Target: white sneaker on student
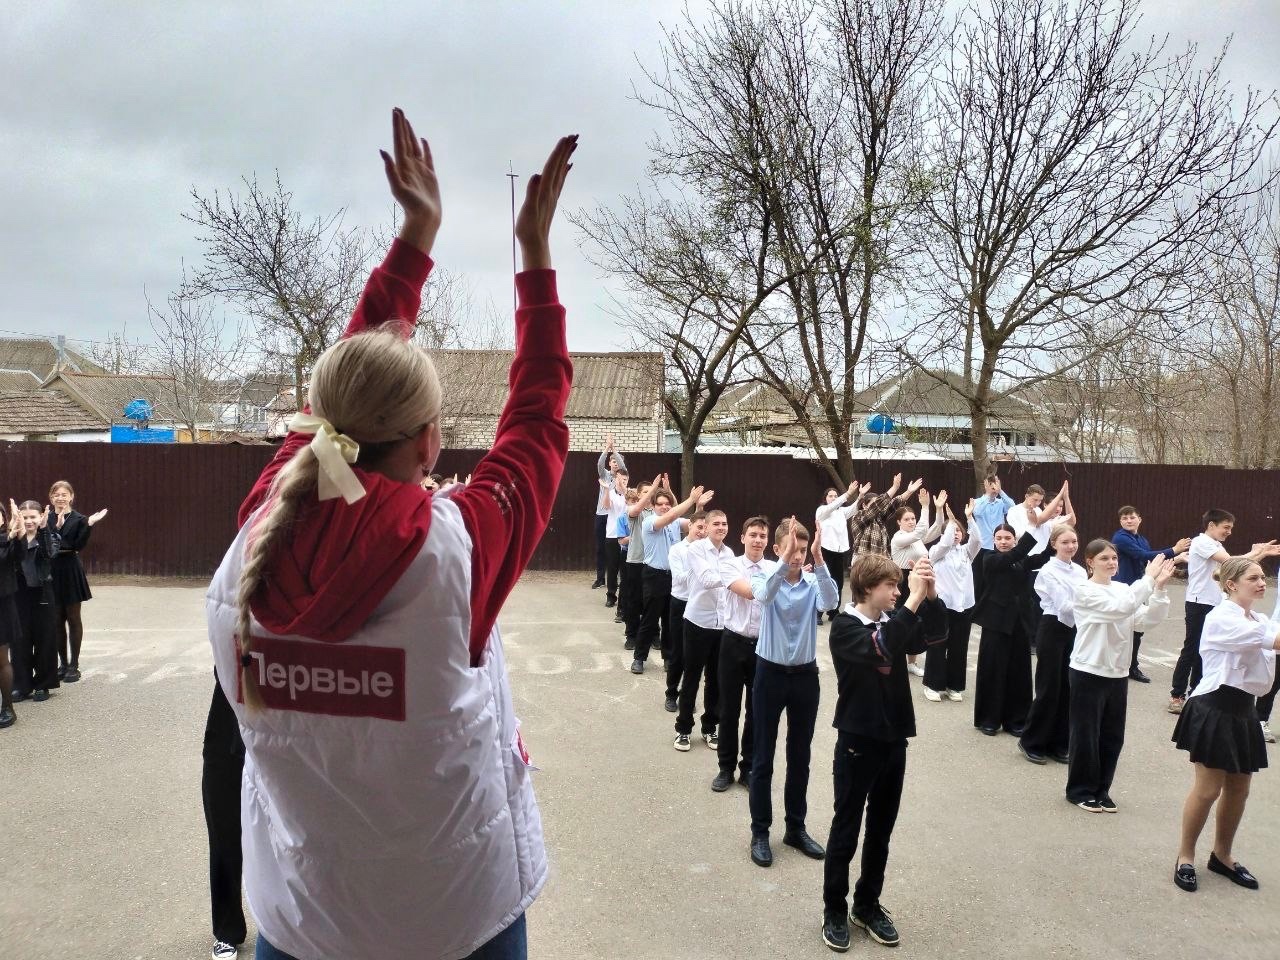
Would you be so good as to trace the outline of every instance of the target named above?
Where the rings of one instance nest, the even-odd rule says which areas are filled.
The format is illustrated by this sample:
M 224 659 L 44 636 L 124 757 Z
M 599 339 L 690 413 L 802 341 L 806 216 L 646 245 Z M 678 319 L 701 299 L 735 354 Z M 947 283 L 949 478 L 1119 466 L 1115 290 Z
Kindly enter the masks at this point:
M 922 689 L 924 698 L 929 701 L 934 702 L 941 702 L 943 698 L 941 693 L 926 686 L 923 686 Z
M 964 698 L 962 692 L 948 689 L 943 693 L 947 700 L 954 702 L 962 702 Z
M 924 677 L 924 668 L 917 663 L 910 663 L 909 661 L 907 668 L 909 673 L 918 677 Z
M 229 943 L 221 941 L 216 941 L 213 946 L 211 955 L 214 960 L 234 960 L 238 955 L 239 948 Z
M 1276 743 L 1276 737 L 1266 719 L 1261 722 L 1261 728 L 1265 741 L 1269 743 Z

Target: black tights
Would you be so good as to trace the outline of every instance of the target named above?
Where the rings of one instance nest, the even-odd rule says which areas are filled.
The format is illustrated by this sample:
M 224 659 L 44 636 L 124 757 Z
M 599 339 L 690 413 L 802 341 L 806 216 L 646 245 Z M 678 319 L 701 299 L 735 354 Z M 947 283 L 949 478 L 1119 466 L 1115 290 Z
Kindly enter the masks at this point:
M 0 705 L 12 711 L 13 705 L 12 697 L 13 673 L 9 657 L 8 645 L 0 645 Z
M 83 626 L 81 616 L 81 603 L 61 605 L 57 608 L 58 652 L 60 666 L 77 668 L 83 639 Z

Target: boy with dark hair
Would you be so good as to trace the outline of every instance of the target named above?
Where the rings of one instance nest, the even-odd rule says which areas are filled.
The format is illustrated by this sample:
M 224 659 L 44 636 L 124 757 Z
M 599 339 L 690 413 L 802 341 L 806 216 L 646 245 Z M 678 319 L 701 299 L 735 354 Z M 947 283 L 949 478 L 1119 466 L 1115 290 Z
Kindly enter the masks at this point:
M 901 573 L 890 557 L 864 557 L 853 568 L 851 584 L 854 600 L 831 624 L 830 645 L 839 688 L 834 725 L 838 731 L 834 763 L 835 808 L 825 863 L 823 941 L 834 950 L 845 951 L 849 946 L 849 919 L 866 930 L 873 940 L 892 947 L 900 938 L 889 915 L 879 904 L 891 835 L 897 818 L 905 772 L 907 741 L 916 731 L 906 657 L 947 639 L 946 609 L 938 598 L 931 564 L 928 558 L 917 561 L 908 578 L 909 597 L 904 605 L 895 610 Z M 860 874 L 849 910 L 849 868 L 856 849 L 865 809 L 866 825 Z
M 1202 516 L 1204 531 L 1191 540 L 1188 551 L 1187 575 L 1188 579 L 1185 602 L 1185 619 L 1186 629 L 1184 643 L 1174 670 L 1168 713 L 1180 714 L 1190 689 L 1194 689 L 1201 679 L 1202 667 L 1199 646 L 1205 618 L 1223 598 L 1221 587 L 1216 581 L 1214 575 L 1218 567 L 1232 556 L 1221 546 L 1233 531 L 1235 517 L 1226 510 L 1211 509 Z M 1273 540 L 1265 543 L 1257 543 L 1245 557 L 1256 562 L 1266 557 L 1280 555 L 1280 546 Z
M 1118 511 L 1120 527 L 1110 538 L 1118 556 L 1118 568 L 1113 580 L 1128 585 L 1135 583 L 1143 578 L 1146 566 L 1156 555 L 1174 559 L 1188 550 L 1191 538 L 1182 538 L 1174 546 L 1157 550 L 1152 549 L 1148 540 L 1138 533 L 1142 519 L 1136 507 L 1127 504 Z M 1138 655 L 1142 632 L 1134 632 L 1129 679 L 1142 683 L 1150 683 L 1150 678 L 1139 668 Z
M 627 507 L 623 515 L 627 524 L 628 534 L 625 559 L 622 569 L 619 608 L 624 624 L 624 650 L 635 650 L 642 609 L 642 572 L 644 557 L 644 538 L 642 522 L 645 516 L 652 513 L 646 501 L 641 503 L 652 484 L 645 482 L 637 486 L 635 499 L 628 497 Z
M 708 747 L 715 747 L 720 699 L 718 684 L 718 665 L 724 621 L 725 594 L 722 567 L 733 560 L 733 552 L 724 542 L 728 532 L 728 520 L 723 510 L 712 510 L 706 515 L 707 537 L 689 547 L 687 557 L 689 596 L 684 612 L 683 634 L 684 646 L 684 662 L 677 703 L 676 735 L 673 746 L 678 751 L 689 752 L 694 710 L 700 683 L 705 675 L 701 721 L 702 736 Z
M 821 553 L 821 528 L 815 528 L 812 544 L 813 573 L 804 571 L 806 554 L 810 552 L 809 532 L 793 517 L 780 523 L 774 535 L 774 549 L 778 562 L 770 573 L 737 580 L 728 588 L 740 598 L 756 600 L 763 608 L 758 640 L 752 698 L 754 741 L 750 779 L 751 836 L 750 857 L 758 866 L 769 867 L 773 860 L 768 837 L 772 822 L 772 773 L 779 724 L 784 711 L 787 719 L 785 806 L 786 829 L 783 842 L 813 859 L 822 859 L 826 852 L 806 831 L 807 793 L 811 744 L 818 711 L 820 687 L 816 659 L 817 614 L 837 604 L 837 589 Z
M 706 524 L 707 514 L 699 508 L 689 517 L 686 537 L 669 549 L 668 558 L 671 575 L 671 592 L 668 609 L 667 635 L 669 639 L 669 651 L 665 655 L 666 690 L 664 706 L 667 712 L 676 712 L 678 707 L 678 693 L 684 665 L 684 613 L 690 594 L 688 552 L 692 545 L 707 536 Z

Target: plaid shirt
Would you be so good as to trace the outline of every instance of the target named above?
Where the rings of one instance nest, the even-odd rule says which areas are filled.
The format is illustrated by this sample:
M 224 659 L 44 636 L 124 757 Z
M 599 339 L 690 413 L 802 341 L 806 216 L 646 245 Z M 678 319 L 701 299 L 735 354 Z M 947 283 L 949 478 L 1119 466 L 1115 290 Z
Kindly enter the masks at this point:
M 851 519 L 851 544 L 855 556 L 879 554 L 887 557 L 891 556 L 889 535 L 885 524 L 895 508 L 896 500 L 886 495 L 878 495 Z

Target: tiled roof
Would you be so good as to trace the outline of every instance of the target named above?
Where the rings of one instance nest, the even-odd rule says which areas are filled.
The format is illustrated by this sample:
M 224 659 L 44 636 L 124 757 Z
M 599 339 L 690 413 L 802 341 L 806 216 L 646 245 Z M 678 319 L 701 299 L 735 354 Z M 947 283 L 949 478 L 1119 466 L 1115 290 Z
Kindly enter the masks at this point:
M 41 381 L 34 373 L 25 369 L 14 370 L 0 369 L 0 391 L 33 391 L 39 389 Z
M 658 416 L 658 405 L 663 382 L 663 359 L 661 353 L 571 353 L 574 381 L 566 413 L 568 419 L 633 419 L 651 421 Z M 499 416 L 508 395 L 508 372 L 513 356 L 512 351 L 432 350 L 431 355 L 441 380 L 445 410 L 448 414 L 470 417 Z
M 173 407 L 173 379 L 161 376 L 64 372 L 47 384 L 50 388 L 62 391 L 88 410 L 111 422 L 127 422 L 122 414 L 125 406 L 135 399 L 147 399 L 154 408 L 153 420 L 163 422 L 181 423 L 183 418 Z M 212 418 L 211 412 L 205 412 L 198 418 L 198 422 L 209 422 Z
M 43 381 L 51 375 L 57 363 L 57 346 L 46 338 L 0 338 L 0 370 L 28 370 Z M 83 371 L 100 372 L 100 368 L 74 350 L 66 349 L 65 361 L 68 368 Z
M 106 430 L 109 425 L 105 419 L 97 417 L 74 402 L 64 394 L 51 390 L 0 392 L 0 433 L 24 435 L 58 433 L 73 431 Z

